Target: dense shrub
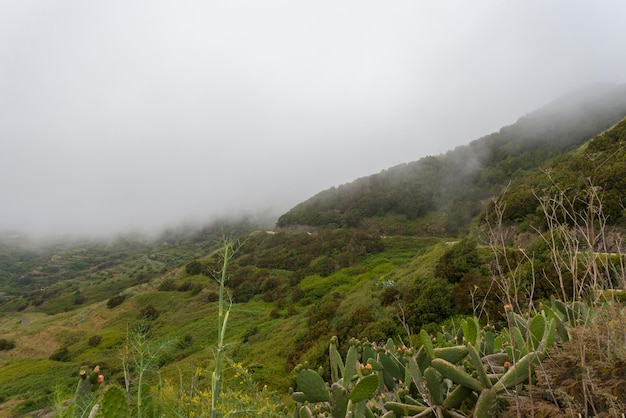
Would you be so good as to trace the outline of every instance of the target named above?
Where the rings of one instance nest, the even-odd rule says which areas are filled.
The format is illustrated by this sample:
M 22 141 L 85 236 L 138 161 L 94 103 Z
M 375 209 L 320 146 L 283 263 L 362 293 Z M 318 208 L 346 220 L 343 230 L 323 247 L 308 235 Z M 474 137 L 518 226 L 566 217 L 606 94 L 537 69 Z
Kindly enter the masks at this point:
M 420 329 L 424 324 L 435 323 L 439 323 L 449 317 L 453 312 L 451 305 L 450 289 L 448 284 L 440 280 L 427 282 L 417 286 L 413 293 L 417 295 L 417 298 L 407 306 L 407 315 L 410 326 L 414 329 Z
M 85 302 L 85 298 L 80 292 L 76 291 L 74 295 L 73 302 L 74 305 L 81 305 Z
M 190 334 L 185 334 L 184 337 L 177 342 L 177 347 L 181 349 L 187 348 L 187 347 L 191 346 L 191 345 L 193 341 L 193 336 Z
M 259 288 L 258 283 L 254 281 L 248 280 L 250 281 L 245 281 L 240 285 L 233 291 L 233 299 L 238 303 L 243 303 L 247 302 L 258 292 Z
M 300 301 L 304 296 L 304 292 L 301 288 L 297 287 L 294 287 L 292 291 L 292 302 L 295 302 L 293 303 Z
M 95 347 L 96 346 L 101 342 L 102 338 L 100 335 L 95 335 L 91 337 L 90 337 L 88 341 L 88 345 L 91 347 Z
M 467 314 L 473 314 L 475 309 L 477 314 L 486 314 L 494 320 L 501 318 L 501 302 L 497 293 L 492 287 L 491 279 L 475 272 L 471 272 L 464 275 L 459 282 L 453 287 L 451 298 L 453 307 L 458 313 Z
M 162 281 L 158 288 L 159 291 L 173 291 L 177 290 L 177 286 L 175 281 L 172 279 L 167 279 Z
M 15 343 L 13 340 L 9 340 L 4 338 L 0 338 L 0 351 L 5 350 L 10 350 L 14 348 L 15 348 Z
M 277 319 L 281 317 L 279 310 L 276 308 L 274 308 L 270 313 L 270 319 Z
M 151 305 L 150 305 L 146 307 L 142 309 L 141 309 L 138 315 L 138 319 L 143 320 L 154 320 L 159 316 L 159 312 Z
M 194 286 L 195 285 L 191 282 L 187 281 L 182 283 L 175 289 L 180 292 L 184 292 L 188 291 L 193 290 Z
M 204 297 L 204 301 L 208 303 L 215 302 L 217 302 L 219 299 L 219 293 L 215 291 L 208 291 Z
M 388 317 L 383 317 L 377 321 L 367 324 L 359 336 L 373 342 L 383 342 L 390 338 L 394 338 L 401 334 L 398 326 L 392 318 Z
M 468 237 L 455 244 L 448 250 L 444 254 L 437 263 L 435 272 L 436 276 L 443 278 L 452 283 L 457 283 L 467 273 L 475 271 L 480 271 L 481 265 L 477 249 L 477 244 L 476 239 L 472 237 Z
M 381 291 L 379 295 L 382 306 L 388 306 L 398 301 L 402 298 L 403 294 L 396 286 L 385 286 Z
M 106 304 L 109 309 L 111 309 L 117 306 L 118 306 L 125 300 L 126 296 L 124 295 L 118 294 L 109 299 Z
M 202 273 L 203 265 L 199 262 L 195 260 L 187 264 L 185 269 L 188 275 L 197 275 Z
M 71 359 L 70 353 L 68 348 L 66 347 L 61 347 L 53 352 L 49 357 L 49 360 L 61 362 L 69 362 Z

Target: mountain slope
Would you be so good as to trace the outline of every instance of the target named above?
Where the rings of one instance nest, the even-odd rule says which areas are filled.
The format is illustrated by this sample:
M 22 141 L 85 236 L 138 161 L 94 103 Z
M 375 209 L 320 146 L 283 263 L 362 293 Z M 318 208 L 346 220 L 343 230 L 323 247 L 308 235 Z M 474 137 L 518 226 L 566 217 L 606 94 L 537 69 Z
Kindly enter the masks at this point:
M 551 167 L 553 179 L 574 179 L 574 183 L 558 183 L 568 190 L 591 173 L 609 196 L 626 196 L 625 147 L 626 121 L 584 145 L 575 145 L 569 140 L 574 133 L 580 138 L 620 115 L 624 89 L 614 92 L 613 103 L 560 101 L 496 133 L 442 156 L 429 158 L 389 170 L 385 176 L 358 180 L 361 195 L 346 186 L 326 195 L 328 208 L 336 208 L 338 194 L 346 208 L 369 204 L 366 199 L 381 198 L 375 217 L 391 218 L 399 232 L 407 232 L 419 222 L 432 237 L 380 235 L 380 231 L 391 224 L 375 224 L 363 216 L 355 223 L 362 228 L 335 228 L 345 213 L 328 211 L 339 217 L 310 232 L 298 232 L 296 228 L 275 232 L 251 231 L 251 224 L 230 225 L 242 245 L 231 260 L 227 285 L 233 302 L 226 334 L 228 359 L 248 367 L 256 381 L 284 394 L 293 383 L 292 368 L 305 360 L 316 366 L 326 364 L 330 336 L 338 336 L 344 350 L 352 336 L 381 342 L 388 338 L 407 339 L 407 329 L 415 333 L 421 328 L 433 332 L 454 315 L 472 313 L 478 299 L 485 300 L 483 308 L 494 322 L 502 318 L 502 303 L 495 294 L 486 295 L 492 280 L 488 271 L 494 255 L 471 237 L 446 238 L 441 235 L 452 206 L 459 205 L 458 212 L 470 220 L 482 196 L 490 196 L 505 188 L 509 178 L 515 178 L 503 199 L 547 186 L 545 170 Z M 15 348 L 0 350 L 0 402 L 27 399 L 15 412 L 48 407 L 53 386 L 59 385 L 72 394 L 76 384 L 76 371 L 83 365 L 100 365 L 108 381 L 124 385 L 124 372 L 120 358 L 127 348 L 129 333 L 148 326 L 151 342 L 161 347 L 146 382 L 156 389 L 162 381 L 174 386 L 206 388 L 210 383 L 216 341 L 217 287 L 211 275 L 220 265 L 215 251 L 223 229 L 216 227 L 193 236 L 169 234 L 156 243 L 119 242 L 107 245 L 64 245 L 37 252 L 17 250 L 4 242 L 0 254 L 0 293 L 0 337 L 15 343 Z M 424 175 L 413 182 L 431 187 L 430 205 L 423 214 L 405 214 L 398 209 L 397 198 L 407 191 L 405 173 Z M 514 225 L 528 220 L 537 209 L 537 199 L 506 220 Z M 469 175 L 458 182 L 438 177 L 455 170 Z M 561 148 L 572 149 L 531 170 L 549 152 L 558 153 Z M 555 289 L 547 282 L 535 295 L 549 296 Z M 369 185 L 381 180 L 389 181 L 374 195 Z M 564 114 L 583 118 L 587 124 L 575 120 L 569 128 Z M 470 155 L 485 167 L 477 168 L 461 157 Z M 522 141 L 519 132 L 537 131 Z M 557 108 L 569 106 L 578 109 L 560 113 Z M 604 105 L 609 116 L 600 113 Z M 532 254 L 542 255 L 536 247 Z
M 626 227 L 626 118 L 610 129 L 582 145 L 579 149 L 555 158 L 545 165 L 511 185 L 500 201 L 504 206 L 503 220 L 509 224 L 532 223 L 538 227 L 544 224 L 540 198 L 565 198 L 566 208 L 579 214 L 583 214 L 583 207 L 589 203 L 589 199 L 596 197 L 588 195 L 592 186 L 597 193 L 597 198 L 602 201 L 601 213 L 607 224 Z
M 366 226 L 371 230 L 374 226 L 382 233 L 419 233 L 415 228 L 408 228 L 406 221 L 416 220 L 430 213 L 441 213 L 439 233 L 454 232 L 465 225 L 482 209 L 481 200 L 498 194 L 509 180 L 521 177 L 555 156 L 573 149 L 626 116 L 626 85 L 613 86 L 601 85 L 574 92 L 520 119 L 516 123 L 440 156 L 432 156 L 385 170 L 378 174 L 362 178 L 348 184 L 326 190 L 301 203 L 280 217 L 278 221 L 279 228 L 297 225 L 320 226 Z M 391 216 L 398 220 L 395 224 L 371 221 Z

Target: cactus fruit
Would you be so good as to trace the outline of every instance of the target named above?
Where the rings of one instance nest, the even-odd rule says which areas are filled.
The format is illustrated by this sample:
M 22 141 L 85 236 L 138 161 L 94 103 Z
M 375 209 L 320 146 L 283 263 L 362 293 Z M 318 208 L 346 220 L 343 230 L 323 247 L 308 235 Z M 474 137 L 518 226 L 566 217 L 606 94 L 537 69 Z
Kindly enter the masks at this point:
M 384 369 L 383 365 L 380 363 L 371 358 L 367 360 L 367 364 L 371 366 L 373 371 L 383 371 Z
M 104 395 L 98 412 L 98 416 L 104 418 L 130 418 L 130 412 L 126 395 L 124 391 L 119 386 L 110 386 L 107 390 Z

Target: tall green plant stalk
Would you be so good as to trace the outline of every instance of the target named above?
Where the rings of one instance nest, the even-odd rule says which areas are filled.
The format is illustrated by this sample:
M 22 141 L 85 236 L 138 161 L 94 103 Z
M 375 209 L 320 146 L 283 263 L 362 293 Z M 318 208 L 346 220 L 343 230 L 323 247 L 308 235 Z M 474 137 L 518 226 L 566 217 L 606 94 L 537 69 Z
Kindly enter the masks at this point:
M 150 399 L 151 393 L 150 387 L 147 383 L 148 379 L 152 373 L 156 373 L 159 382 L 160 384 L 160 377 L 158 369 L 158 360 L 161 353 L 169 347 L 170 342 L 156 342 L 152 340 L 147 328 L 148 324 L 141 322 L 136 329 L 127 331 L 127 340 L 125 350 L 122 357 L 124 372 L 126 393 L 130 400 L 133 396 L 132 389 L 136 387 L 136 407 L 136 416 L 140 418 L 151 415 L 150 407 L 152 403 Z M 131 380 L 131 370 L 136 373 L 136 381 Z
M 227 279 L 227 269 L 230 257 L 234 251 L 234 242 L 229 239 L 224 239 L 224 245 L 222 249 L 222 264 L 221 271 L 217 276 L 219 287 L 218 317 L 217 342 L 215 364 L 215 368 L 212 375 L 212 391 L 211 414 L 212 418 L 217 418 L 217 407 L 221 388 L 222 368 L 222 358 L 225 346 L 224 340 L 227 323 L 232 303 L 229 301 L 228 309 L 225 309 L 224 293 L 225 283 Z

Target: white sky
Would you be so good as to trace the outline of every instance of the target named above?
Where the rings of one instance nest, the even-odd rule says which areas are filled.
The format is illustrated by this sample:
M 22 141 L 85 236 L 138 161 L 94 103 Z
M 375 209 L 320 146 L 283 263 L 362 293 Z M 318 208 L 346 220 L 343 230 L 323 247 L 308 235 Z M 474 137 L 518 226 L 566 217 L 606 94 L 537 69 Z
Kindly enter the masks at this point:
M 438 154 L 494 131 L 575 88 L 593 82 L 626 82 L 626 1 L 547 1 L 511 0 L 405 1 L 147 0 L 1 0 L 0 5 L 0 229 L 25 230 L 32 234 L 67 233 L 111 233 L 130 229 L 149 230 L 236 212 L 272 211 L 279 214 L 321 190 L 428 155 Z

